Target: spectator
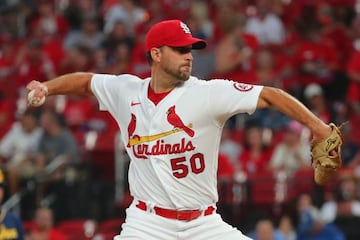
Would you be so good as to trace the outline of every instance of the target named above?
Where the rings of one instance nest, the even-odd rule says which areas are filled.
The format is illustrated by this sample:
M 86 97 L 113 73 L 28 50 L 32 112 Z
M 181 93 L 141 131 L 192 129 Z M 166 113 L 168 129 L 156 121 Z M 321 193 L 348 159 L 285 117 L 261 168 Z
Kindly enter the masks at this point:
M 257 84 L 278 87 L 282 87 L 282 82 L 283 80 L 282 75 L 276 67 L 275 58 L 272 52 L 268 49 L 261 49 L 256 52 L 254 58 L 255 62 L 254 64 L 254 68 L 249 71 L 245 76 L 246 79 L 248 79 L 247 81 Z
M 172 19 L 178 19 L 184 22 L 187 20 L 190 14 L 191 9 L 191 5 L 193 1 L 170 0 L 169 0 L 161 0 L 157 1 L 160 2 L 162 9 L 162 13 L 161 17 L 163 17 L 157 20 Z M 153 2 L 155 1 L 149 0 L 143 0 L 146 2 Z M 151 17 L 155 18 L 154 21 L 158 16 L 151 15 Z
M 56 220 L 61 220 L 70 216 L 74 213 L 71 212 L 70 206 L 66 204 L 69 200 L 71 191 L 70 190 L 77 178 L 78 174 L 77 170 L 80 164 L 80 155 L 78 149 L 78 145 L 73 134 L 68 128 L 64 120 L 63 115 L 58 114 L 49 108 L 45 108 L 40 117 L 40 124 L 43 130 L 43 133 L 40 139 L 39 146 L 35 158 L 36 173 L 38 174 L 38 179 L 43 180 L 38 183 L 35 198 L 35 204 L 40 204 L 45 196 L 53 196 L 52 208 L 57 218 Z
M 145 44 L 145 35 L 147 31 L 150 26 L 150 22 L 148 22 L 138 26 L 137 31 L 136 39 L 132 53 L 130 67 L 130 72 L 128 73 L 132 73 L 137 75 L 142 78 L 149 77 L 151 72 L 148 62 L 146 58 L 144 43 Z
M 40 117 L 40 124 L 44 131 L 40 139 L 38 151 L 37 150 L 36 162 L 37 172 L 41 173 L 44 169 L 46 165 L 52 162 L 55 158 L 60 156 L 64 156 L 65 162 L 63 162 L 67 165 L 73 165 L 79 163 L 79 155 L 76 142 L 70 131 L 66 130 L 68 129 L 62 125 L 60 117 L 53 111 L 49 109 L 45 109 L 42 113 Z
M 74 71 L 86 71 L 92 69 L 94 66 L 92 58 L 93 56 L 93 51 L 91 48 L 81 45 L 75 45 L 74 47 L 67 49 L 66 55 L 65 56 L 60 63 L 58 73 L 63 74 L 68 73 Z
M 286 215 L 283 215 L 280 219 L 278 230 L 280 234 L 281 234 L 284 240 L 296 240 L 297 236 L 296 234 L 296 230 L 294 228 L 292 221 L 290 217 Z
M 264 46 L 269 45 L 280 45 L 283 43 L 285 36 L 285 30 L 283 24 L 281 20 L 278 16 L 271 12 L 271 1 L 265 0 L 256 0 L 256 6 L 257 12 L 255 16 L 250 17 L 247 21 L 245 28 L 247 33 L 254 34 L 257 38 L 260 44 Z
M 281 142 L 275 146 L 275 148 L 270 160 L 269 167 L 275 170 L 284 170 L 288 173 L 292 173 L 299 169 L 304 168 L 311 168 L 310 159 L 311 159 L 310 152 L 310 146 L 308 138 L 304 139 L 302 134 L 305 133 L 303 126 L 299 123 L 295 121 L 290 121 L 287 126 L 285 133 Z
M 321 219 L 319 210 L 313 205 L 310 195 L 306 194 L 299 195 L 297 206 L 298 216 L 299 219 L 297 229 L 298 240 L 308 240 L 312 239 L 321 240 L 345 240 L 343 233 L 334 225 L 330 223 L 326 223 Z
M 53 212 L 50 208 L 42 207 L 36 210 L 34 218 L 34 222 L 35 226 L 31 229 L 27 237 L 25 238 L 28 240 L 67 240 L 66 236 L 54 227 L 54 221 Z
M 263 136 L 263 131 L 261 127 L 257 126 L 250 126 L 246 128 L 244 135 L 244 140 L 243 144 L 244 148 L 238 159 L 238 163 L 241 169 L 250 175 L 260 174 L 267 169 L 268 162 L 270 158 L 272 150 L 269 146 L 267 142 L 264 141 Z
M 86 98 L 79 96 L 66 96 L 64 103 L 64 107 L 61 111 L 70 130 L 74 135 L 78 131 L 82 131 L 86 130 L 86 126 L 91 122 L 91 118 L 94 114 L 94 107 L 96 104 L 92 98 Z
M 41 135 L 41 130 L 38 124 L 37 118 L 34 111 L 30 110 L 26 110 L 17 122 L 15 122 L 5 136 L 0 140 L 0 158 L 2 158 L 4 166 L 8 172 L 10 194 L 14 194 L 18 189 L 19 180 L 33 177 L 34 171 L 33 159 L 35 155 Z
M 65 54 L 63 46 L 63 40 L 64 36 L 60 37 L 58 35 L 54 34 L 50 31 L 44 25 L 40 25 L 34 29 L 30 32 L 28 38 L 24 41 L 25 45 L 26 43 L 34 40 L 40 43 L 40 47 L 42 51 L 43 57 L 45 57 L 49 59 L 53 64 L 56 71 L 58 65 L 61 61 Z M 19 53 L 22 54 L 22 52 Z M 20 57 L 22 56 L 21 54 Z
M 233 139 L 233 135 L 235 131 L 235 127 L 231 126 L 230 122 L 227 122 L 224 127 L 223 129 L 220 146 L 219 152 L 225 155 L 229 158 L 233 165 L 235 165 L 237 161 L 237 159 L 240 154 L 242 150 L 242 148 L 241 144 Z
M 64 17 L 65 17 L 68 23 L 70 31 L 76 30 L 80 30 L 83 22 L 83 19 L 95 17 L 95 16 L 100 17 L 97 15 L 101 15 L 101 12 L 99 10 L 101 3 L 100 1 L 86 0 L 79 0 L 75 1 L 69 1 L 66 3 L 62 5 Z
M 251 238 L 252 238 L 255 240 L 285 240 L 278 230 L 274 229 L 274 227 L 272 221 L 265 219 L 261 219 L 263 220 L 260 220 L 256 223 L 255 230 L 254 232 L 249 234 Z
M 12 239 L 23 240 L 24 238 L 24 232 L 23 227 L 21 221 L 18 216 L 13 213 L 7 209 L 1 207 L 0 212 L 1 220 L 0 227 L 1 231 L 0 235 L 1 239 L 8 240 Z M 5 178 L 4 174 L 0 169 L 0 202 L 2 202 L 4 197 L 5 185 Z
M 166 15 L 170 14 L 164 9 L 164 6 L 163 1 L 159 1 L 145 0 L 144 2 L 143 0 L 143 5 L 146 9 L 148 14 L 149 14 L 149 20 L 152 22 L 158 22 L 163 20 L 166 19 Z
M 135 34 L 136 26 L 144 22 L 147 20 L 147 16 L 146 12 L 143 8 L 138 5 L 136 0 L 118 0 L 118 4 L 116 4 L 109 8 L 105 13 L 104 22 L 105 22 L 104 31 L 106 34 L 112 31 L 115 23 L 120 20 L 126 24 L 127 31 L 129 32 L 132 37 Z
M 130 72 L 129 71 L 131 59 L 131 54 L 132 54 L 130 46 L 125 42 L 120 42 L 113 48 L 112 52 L 113 52 L 111 57 L 109 60 L 107 65 L 104 70 L 106 73 L 118 75 L 118 74 Z
M 323 36 L 321 32 L 322 26 L 318 19 L 308 15 L 314 13 L 316 17 L 316 6 L 307 6 L 302 8 L 304 13 L 299 18 L 296 23 L 297 32 L 299 33 L 300 39 L 295 56 L 296 69 L 299 69 L 299 75 L 301 82 L 304 87 L 312 83 L 316 83 L 325 88 L 331 85 L 334 81 L 335 73 L 338 69 L 339 65 L 339 60 L 332 40 Z M 304 11 L 310 11 L 307 13 Z M 330 98 L 333 96 L 327 96 Z
M 235 72 L 240 74 L 251 69 L 252 67 L 253 57 L 254 53 L 257 49 L 258 44 L 256 38 L 250 34 L 244 33 L 244 25 L 246 20 L 244 15 L 233 13 L 236 14 L 232 18 L 232 22 L 229 22 L 224 37 L 220 39 L 216 46 L 215 51 L 216 62 L 215 69 L 215 74 L 223 75 L 230 74 Z M 252 83 L 245 79 L 243 80 L 247 83 Z M 233 79 L 238 79 L 237 77 L 233 77 Z
M 83 236 L 81 236 L 82 239 L 101 240 L 105 240 L 105 238 L 104 234 L 100 232 L 100 229 L 99 224 L 96 220 L 90 219 L 89 219 L 85 221 L 84 226 L 84 231 Z
M 344 70 L 344 66 L 347 62 L 350 56 L 354 49 L 353 48 L 352 42 L 348 33 L 347 32 L 346 19 L 340 19 L 346 17 L 341 15 L 349 14 L 346 6 L 338 1 L 338 3 L 327 3 L 320 5 L 318 11 L 319 19 L 323 26 L 322 30 L 322 34 L 327 38 L 332 40 L 336 48 L 337 54 L 339 59 L 340 69 L 342 71 Z
M 64 43 L 64 48 L 66 49 L 79 45 L 85 46 L 89 48 L 94 50 L 100 47 L 102 42 L 103 42 L 104 36 L 104 35 L 100 29 L 99 22 L 98 18 L 94 16 L 88 16 L 82 20 L 81 30 L 75 30 L 71 31 L 65 36 Z
M 214 27 L 212 22 L 209 18 L 208 7 L 205 2 L 199 1 L 193 1 L 191 8 L 191 16 L 187 20 L 187 24 L 194 37 L 195 36 L 201 38 L 207 39 L 208 42 L 212 42 L 213 38 L 213 29 Z M 205 49 L 201 51 L 193 51 L 194 56 L 193 71 L 194 75 L 200 78 L 206 79 L 214 73 L 215 66 L 215 55 L 212 47 L 207 50 Z
M 191 7 L 190 12 L 191 10 L 191 14 L 190 18 L 192 23 L 191 25 L 188 21 L 188 25 L 191 31 L 195 37 L 206 39 L 211 41 L 213 37 L 213 35 L 214 27 L 212 22 L 209 18 L 209 9 L 205 2 L 197 0 L 198 1 L 193 1 Z
M 114 23 L 112 29 L 107 33 L 106 34 L 102 43 L 102 47 L 106 52 L 107 55 L 112 56 L 112 51 L 116 46 L 118 44 L 122 42 L 124 42 L 128 44 L 130 48 L 133 48 L 134 42 L 135 40 L 133 36 L 131 36 L 130 32 L 127 30 L 126 25 L 123 21 L 119 20 L 115 22 Z M 139 36 L 137 36 L 138 40 Z
M 342 149 L 342 156 L 343 168 L 347 168 L 351 169 L 356 168 L 356 166 L 360 164 L 360 148 L 359 144 L 356 140 L 357 136 L 353 133 L 353 124 L 345 124 L 342 129 L 343 142 Z
M 223 182 L 230 182 L 233 180 L 235 171 L 233 164 L 229 158 L 229 157 L 223 154 L 219 153 L 218 162 L 218 170 L 217 174 L 218 178 L 218 181 Z
M 321 208 L 321 215 L 324 220 L 329 223 L 335 222 L 336 218 L 347 217 L 360 217 L 360 202 L 358 199 L 357 185 L 357 181 L 353 178 L 348 178 L 341 180 L 338 190 L 336 193 L 335 198 L 328 201 L 323 204 Z
M 26 43 L 20 50 L 17 55 L 16 63 L 17 71 L 15 75 L 16 87 L 18 89 L 22 87 L 27 83 L 28 79 L 39 79 L 39 81 L 44 81 L 50 79 L 56 75 L 56 69 L 53 61 L 49 58 L 44 49 L 43 41 L 38 39 L 32 39 Z
M 314 84 L 310 84 L 305 88 L 304 93 L 305 100 L 307 105 L 312 112 L 325 122 L 329 123 L 330 121 L 331 123 L 331 114 L 327 105 L 327 102 L 322 88 L 320 84 L 312 83 Z
M 62 38 L 67 34 L 68 30 L 68 23 L 64 17 L 56 12 L 56 1 L 52 0 L 36 0 L 37 8 L 37 14 L 30 23 L 29 27 L 32 31 L 38 28 L 43 28 L 48 34 Z
M 275 51 L 272 51 L 274 55 L 274 59 L 276 64 L 275 68 L 279 71 L 281 77 L 281 86 L 287 91 L 293 94 L 296 98 L 301 99 L 302 95 L 303 87 L 297 72 L 298 70 L 296 67 L 295 56 L 298 46 L 300 40 L 299 35 L 295 30 L 291 30 L 289 29 L 286 37 L 284 41 L 283 46 Z
M 360 221 L 360 204 L 358 194 L 358 183 L 355 178 L 351 177 L 346 177 L 341 180 L 336 192 L 335 198 L 329 200 L 322 205 L 321 212 L 322 216 L 325 221 L 335 224 L 338 228 L 342 230 L 347 240 L 356 240 L 360 238 L 360 233 L 358 228 Z

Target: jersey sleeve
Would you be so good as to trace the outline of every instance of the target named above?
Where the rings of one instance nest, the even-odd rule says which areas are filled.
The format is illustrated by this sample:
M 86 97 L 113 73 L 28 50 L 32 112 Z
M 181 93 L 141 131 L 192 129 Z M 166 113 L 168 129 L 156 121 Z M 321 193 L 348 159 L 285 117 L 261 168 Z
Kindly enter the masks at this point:
M 245 113 L 252 114 L 256 109 L 260 93 L 264 86 L 257 85 L 253 85 L 236 82 L 228 80 L 213 80 L 209 82 L 211 84 L 208 97 L 211 111 L 219 119 L 226 120 L 230 117 L 236 114 L 241 113 Z
M 99 103 L 99 109 L 104 111 L 109 110 L 115 108 L 116 104 L 116 102 L 119 102 L 121 95 L 119 92 L 121 88 L 121 86 L 120 82 L 123 80 L 124 76 L 120 75 L 119 76 L 106 74 L 96 74 L 92 77 L 91 82 L 91 89 L 94 94 L 96 97 Z

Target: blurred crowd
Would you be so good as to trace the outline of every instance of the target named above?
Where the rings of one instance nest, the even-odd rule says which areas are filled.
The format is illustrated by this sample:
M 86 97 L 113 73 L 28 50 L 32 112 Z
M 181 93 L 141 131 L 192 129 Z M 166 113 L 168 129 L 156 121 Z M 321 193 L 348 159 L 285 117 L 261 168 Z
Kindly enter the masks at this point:
M 79 71 L 115 74 L 129 73 L 148 78 L 150 71 L 144 51 L 144 36 L 151 25 L 161 20 L 177 18 L 185 22 L 194 36 L 206 39 L 208 48 L 194 52 L 193 75 L 205 80 L 217 79 L 229 79 L 240 82 L 278 87 L 290 93 L 326 122 L 338 124 L 348 122 L 342 129 L 344 134 L 343 155 L 343 168 L 334 182 L 324 187 L 314 186 L 312 180 L 310 145 L 311 134 L 304 126 L 271 109 L 260 110 L 250 116 L 240 114 L 231 118 L 224 128 L 219 155 L 219 183 L 231 189 L 220 195 L 221 203 L 240 203 L 257 202 L 284 203 L 288 200 L 298 200 L 294 215 L 279 214 L 280 221 L 272 221 L 270 214 L 259 220 L 250 235 L 256 239 L 309 239 L 318 234 L 319 239 L 344 239 L 343 231 L 348 239 L 359 239 L 360 233 L 350 229 L 346 216 L 360 217 L 359 203 L 360 155 L 360 53 L 360 1 L 350 0 L 162 0 L 1 0 L 0 5 L 0 151 L 1 168 L 7 173 L 9 197 L 20 191 L 24 185 L 29 189 L 29 180 L 36 180 L 36 190 L 23 207 L 22 219 L 30 219 L 36 215 L 34 209 L 52 201 L 56 221 L 82 216 L 99 218 L 101 210 L 87 211 L 98 202 L 94 201 L 80 207 L 73 204 L 75 192 L 70 183 L 82 179 L 85 184 L 77 189 L 88 189 L 86 193 L 106 206 L 113 198 L 103 198 L 104 187 L 95 181 L 104 179 L 114 183 L 114 173 L 108 171 L 98 177 L 100 169 L 90 161 L 102 161 L 101 167 L 113 171 L 113 167 L 105 157 L 114 155 L 114 140 L 118 131 L 116 124 L 106 113 L 99 112 L 95 99 L 76 96 L 64 96 L 50 97 L 44 106 L 34 109 L 27 109 L 25 85 L 32 80 L 45 81 L 62 74 Z M 256 183 L 259 178 L 269 176 L 263 190 Z M 276 233 L 281 230 L 286 232 L 282 238 Z M 61 196 L 62 201 L 56 201 L 56 196 Z M 89 188 L 88 180 L 94 182 Z M 294 179 L 305 180 L 298 183 Z M 258 186 L 260 195 L 255 192 Z

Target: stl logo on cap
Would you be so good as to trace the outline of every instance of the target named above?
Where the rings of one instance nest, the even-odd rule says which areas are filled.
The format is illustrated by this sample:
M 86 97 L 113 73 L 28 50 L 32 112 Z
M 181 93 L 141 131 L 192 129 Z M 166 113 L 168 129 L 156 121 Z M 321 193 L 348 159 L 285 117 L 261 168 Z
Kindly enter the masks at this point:
M 158 48 L 164 46 L 175 47 L 179 47 L 192 46 L 192 49 L 202 49 L 206 47 L 206 42 L 202 39 L 197 38 L 192 36 L 190 29 L 185 23 L 180 20 L 167 20 L 159 22 L 153 25 L 149 30 L 146 36 L 145 41 L 145 51 L 148 52 L 153 48 Z
M 185 23 L 181 22 L 180 21 L 180 26 L 183 30 L 185 33 L 190 34 L 191 34 L 191 32 L 189 28 Z

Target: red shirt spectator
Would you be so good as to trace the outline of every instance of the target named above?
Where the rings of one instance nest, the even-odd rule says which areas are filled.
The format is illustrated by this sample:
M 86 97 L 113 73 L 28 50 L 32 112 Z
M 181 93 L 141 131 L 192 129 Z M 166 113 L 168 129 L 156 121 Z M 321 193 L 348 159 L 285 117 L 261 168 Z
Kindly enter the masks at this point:
M 218 161 L 218 171 L 217 175 L 219 180 L 232 180 L 235 172 L 234 167 L 229 157 L 224 154 L 220 153 L 219 152 Z
M 241 169 L 249 175 L 253 174 L 257 174 L 266 171 L 268 163 L 272 154 L 272 148 L 268 147 L 263 141 L 262 134 L 262 129 L 259 127 L 253 126 L 247 128 L 244 137 L 244 149 L 240 155 L 238 159 L 238 163 Z
M 268 163 L 271 156 L 271 150 L 267 149 L 262 150 L 257 152 L 250 149 L 246 149 L 240 154 L 239 158 L 239 162 L 242 167 L 246 173 L 250 174 L 249 175 L 253 174 L 257 174 L 265 171 L 267 168 Z
M 295 61 L 298 68 L 301 69 L 301 80 L 304 85 L 307 85 L 311 83 L 317 83 L 323 85 L 328 83 L 332 81 L 332 71 L 337 68 L 338 64 L 337 51 L 336 53 L 335 47 L 332 42 L 325 38 L 319 38 L 318 40 L 302 39 L 299 43 L 299 45 L 295 55 Z M 313 34 L 319 34 L 314 32 L 313 32 Z
M 30 231 L 28 238 L 34 240 L 63 240 L 67 239 L 67 237 L 53 226 L 54 219 L 52 210 L 48 208 L 38 208 L 36 211 L 35 215 L 34 220 L 35 225 L 34 226 Z
M 17 63 L 16 84 L 17 88 L 21 87 L 26 85 L 30 80 L 35 79 L 39 81 L 44 81 L 55 77 L 55 68 L 53 63 L 42 48 L 42 41 L 35 39 L 30 40 L 32 41 L 27 42 L 25 46 L 21 49 L 18 55 Z
M 47 237 L 43 238 L 44 233 L 39 230 L 39 228 L 34 228 L 32 231 L 32 238 L 30 239 L 38 240 L 42 239 L 53 240 L 66 240 L 67 238 L 63 233 L 58 230 L 54 228 L 50 229 L 46 234 L 46 236 Z
M 29 27 L 32 31 L 38 28 L 44 28 L 48 33 L 49 34 L 54 35 L 58 37 L 63 37 L 67 34 L 68 30 L 68 25 L 67 21 L 64 16 L 57 14 L 55 10 L 55 1 L 53 0 L 37 0 L 38 7 L 37 5 L 38 14 L 30 23 Z

